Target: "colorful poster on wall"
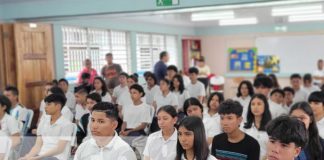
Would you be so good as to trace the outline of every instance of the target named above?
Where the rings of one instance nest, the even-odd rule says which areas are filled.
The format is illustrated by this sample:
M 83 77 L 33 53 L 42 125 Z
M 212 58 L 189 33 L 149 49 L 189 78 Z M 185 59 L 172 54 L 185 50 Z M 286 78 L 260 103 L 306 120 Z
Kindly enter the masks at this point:
M 251 71 L 256 72 L 257 58 L 257 49 L 255 48 L 229 48 L 228 52 L 229 52 L 230 71 Z
M 278 73 L 280 70 L 280 60 L 278 56 L 272 55 L 259 55 L 257 59 L 258 71 L 258 72 L 262 72 L 267 74 L 272 73 Z

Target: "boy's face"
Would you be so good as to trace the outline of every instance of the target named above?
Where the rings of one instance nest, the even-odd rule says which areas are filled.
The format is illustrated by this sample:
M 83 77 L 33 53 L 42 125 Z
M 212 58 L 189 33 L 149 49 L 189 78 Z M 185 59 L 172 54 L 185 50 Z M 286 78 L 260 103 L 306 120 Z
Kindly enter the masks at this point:
M 108 138 L 109 136 L 113 136 L 116 128 L 117 128 L 118 124 L 118 122 L 117 121 L 107 117 L 106 113 L 103 112 L 93 111 L 91 115 L 91 119 L 90 126 L 91 132 L 95 139 L 96 138 Z
M 309 102 L 310 105 L 314 113 L 315 117 L 319 117 L 324 116 L 324 106 L 322 102 Z
M 66 83 L 62 81 L 63 82 L 59 82 L 58 87 L 60 88 L 65 92 L 67 92 L 68 88 L 68 87 L 67 83 Z
M 238 117 L 236 114 L 230 113 L 232 114 L 222 114 L 220 115 L 221 119 L 221 125 L 224 132 L 228 134 L 231 133 L 233 133 L 237 128 L 238 130 L 240 123 L 241 125 L 242 119 L 242 117 Z
M 167 70 L 167 75 L 169 79 L 172 79 L 176 74 L 177 73 L 173 70 Z
M 265 86 L 260 86 L 255 88 L 255 93 L 260 94 L 262 94 L 267 97 L 269 96 L 270 88 L 264 87 Z
M 294 96 L 293 93 L 289 92 L 290 91 L 285 91 L 285 95 L 284 99 L 287 105 L 287 103 L 292 103 L 293 101 Z
M 190 105 L 187 110 L 188 111 L 186 111 L 188 116 L 196 116 L 202 118 L 202 113 L 203 113 L 200 107 L 196 105 Z
M 57 103 L 52 102 L 50 103 L 46 103 L 45 111 L 47 115 L 52 115 L 56 114 L 56 113 L 61 111 L 61 105 Z
M 272 94 L 271 99 L 272 101 L 278 104 L 282 104 L 284 99 L 283 95 L 277 92 L 276 92 Z
M 123 85 L 127 84 L 127 77 L 123 75 L 121 75 L 120 77 L 119 75 L 119 80 L 120 84 L 124 84 Z
M 189 73 L 189 77 L 191 81 L 196 81 L 197 79 L 197 74 L 195 73 Z
M 4 97 L 5 96 L 9 99 L 11 103 L 16 103 L 18 100 L 17 101 L 18 97 L 11 92 L 13 91 L 4 91 L 3 95 L 4 93 Z
M 76 101 L 78 104 L 82 104 L 86 102 L 86 96 L 88 96 L 84 93 L 75 93 L 75 97 Z
M 92 111 L 93 106 L 98 103 L 96 101 L 91 99 L 92 98 L 87 98 L 86 100 L 87 104 L 86 102 L 87 108 L 89 111 Z
M 282 143 L 278 140 L 275 140 L 270 137 L 269 138 L 267 145 L 267 159 L 270 160 L 294 160 L 295 157 L 298 156 L 301 150 L 301 147 L 298 147 L 292 142 L 288 144 L 284 143 Z
M 292 87 L 292 88 L 297 89 L 299 89 L 301 85 L 301 79 L 297 78 L 293 78 L 290 80 Z
M 153 78 L 151 77 L 147 77 L 146 80 L 148 86 L 154 86 L 155 84 L 155 82 Z

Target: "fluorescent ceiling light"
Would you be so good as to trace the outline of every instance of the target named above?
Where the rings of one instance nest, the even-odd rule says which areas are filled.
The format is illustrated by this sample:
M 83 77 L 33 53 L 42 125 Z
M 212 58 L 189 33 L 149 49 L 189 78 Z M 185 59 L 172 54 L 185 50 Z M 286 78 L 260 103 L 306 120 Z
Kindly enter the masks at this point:
M 194 21 L 205 21 L 212 20 L 229 19 L 233 19 L 234 17 L 234 11 L 225 11 L 221 12 L 208 12 L 192 13 L 191 16 L 191 20 Z
M 272 16 L 279 16 L 296 15 L 307 14 L 322 13 L 322 5 L 318 4 L 320 5 L 313 5 L 297 6 L 293 6 L 277 7 L 272 9 Z
M 324 14 L 315 14 L 311 15 L 301 15 L 289 16 L 288 21 L 291 22 L 295 22 L 310 21 L 319 21 L 324 20 Z
M 242 18 L 232 19 L 220 20 L 219 23 L 220 26 L 237 25 L 246 25 L 257 24 L 258 22 L 257 18 L 256 17 L 253 17 L 249 18 Z

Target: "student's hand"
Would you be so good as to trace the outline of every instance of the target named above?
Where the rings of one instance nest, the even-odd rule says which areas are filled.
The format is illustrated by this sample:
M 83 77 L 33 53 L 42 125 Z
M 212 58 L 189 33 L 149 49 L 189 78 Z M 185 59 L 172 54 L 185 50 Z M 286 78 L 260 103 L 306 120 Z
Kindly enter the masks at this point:
M 122 131 L 119 132 L 120 137 L 121 136 L 124 136 L 124 132 L 126 132 L 122 130 Z

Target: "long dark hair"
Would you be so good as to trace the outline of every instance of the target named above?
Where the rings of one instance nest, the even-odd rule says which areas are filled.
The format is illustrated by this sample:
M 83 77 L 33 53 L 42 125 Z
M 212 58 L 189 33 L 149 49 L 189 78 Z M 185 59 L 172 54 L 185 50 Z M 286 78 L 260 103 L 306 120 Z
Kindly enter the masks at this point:
M 207 101 L 207 106 L 210 110 L 210 103 L 214 96 L 217 96 L 219 101 L 219 105 L 220 104 L 224 101 L 224 97 L 222 93 L 218 92 L 213 92 L 215 93 L 212 93 L 209 97 Z
M 273 82 L 273 88 L 280 88 L 280 87 L 279 83 L 275 74 L 269 74 L 269 76 Z
M 255 94 L 251 99 L 248 107 L 247 120 L 248 121 L 244 124 L 244 128 L 247 129 L 251 128 L 253 123 L 254 123 L 255 119 L 255 118 L 251 110 L 252 101 L 257 98 L 263 101 L 264 105 L 264 112 L 263 112 L 261 121 L 260 126 L 258 130 L 261 131 L 266 131 L 266 126 L 269 121 L 271 121 L 271 114 L 269 109 L 269 105 L 266 97 L 262 94 Z
M 291 113 L 295 110 L 299 109 L 305 112 L 310 118 L 310 122 L 308 130 L 309 140 L 307 146 L 307 150 L 309 153 L 310 159 L 319 160 L 323 158 L 324 158 L 318 130 L 316 123 L 315 117 L 310 105 L 306 102 L 298 102 L 292 106 L 290 111 L 289 113 L 291 116 Z
M 99 80 L 102 84 L 101 91 L 102 89 L 101 97 L 102 95 L 102 97 L 106 95 L 108 91 L 105 81 L 104 82 L 103 78 L 99 77 L 95 77 L 94 81 L 96 80 Z M 94 88 L 94 83 L 93 81 L 93 86 Z
M 180 84 L 179 85 L 179 91 L 181 95 L 185 89 L 183 79 L 181 75 L 178 74 L 174 76 L 171 82 L 170 90 L 173 91 L 175 90 L 174 83 L 173 85 L 173 80 L 176 79 L 178 80 Z
M 181 127 L 183 127 L 190 131 L 192 131 L 194 134 L 194 142 L 193 147 L 195 159 L 200 160 L 207 160 L 210 151 L 209 150 L 208 145 L 206 140 L 206 136 L 205 132 L 204 125 L 201 118 L 193 116 L 189 116 L 180 121 L 180 123 L 178 129 Z M 182 155 L 185 154 L 185 151 L 182 147 L 179 140 L 179 136 L 178 135 L 177 148 L 177 153 L 176 160 L 180 160 Z
M 253 86 L 251 82 L 246 80 L 245 80 L 243 81 L 242 81 L 239 85 L 237 92 L 237 97 L 241 97 L 242 96 L 241 91 L 242 86 L 245 84 L 247 86 L 249 94 L 251 97 L 254 93 Z

